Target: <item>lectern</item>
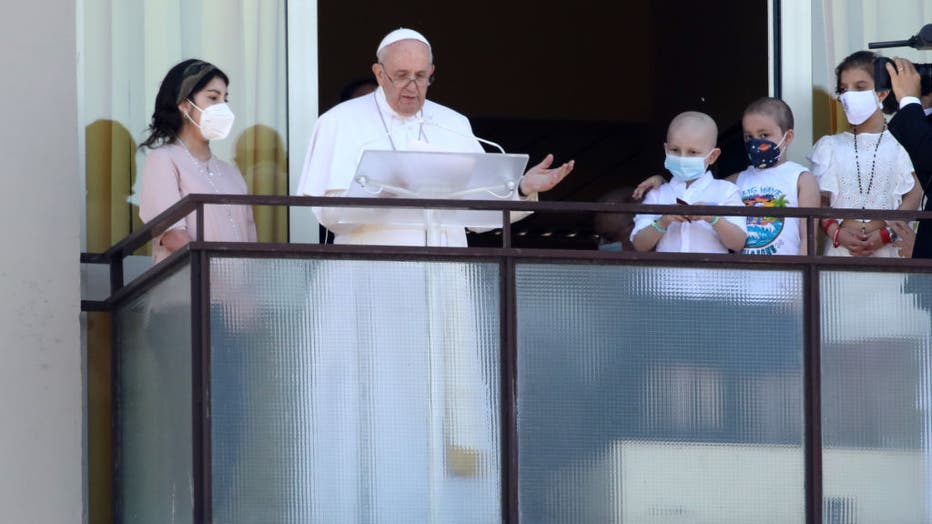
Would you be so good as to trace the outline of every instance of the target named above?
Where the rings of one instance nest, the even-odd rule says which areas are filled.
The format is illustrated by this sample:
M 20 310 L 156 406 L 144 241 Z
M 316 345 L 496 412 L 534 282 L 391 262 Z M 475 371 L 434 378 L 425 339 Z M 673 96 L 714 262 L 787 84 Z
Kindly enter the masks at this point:
M 354 197 L 489 200 L 507 200 L 515 198 L 521 178 L 528 162 L 528 155 L 518 154 L 463 153 L 424 151 L 382 151 L 368 150 L 363 152 L 351 185 L 345 196 Z M 439 230 L 448 227 L 465 227 L 475 229 L 486 229 L 502 227 L 501 212 L 477 210 L 390 208 L 385 207 L 377 209 L 348 208 L 340 215 L 339 224 L 388 224 L 407 227 L 423 227 L 428 233 L 425 237 L 427 245 L 438 245 Z M 520 220 L 530 213 L 524 212 L 512 212 L 512 221 Z

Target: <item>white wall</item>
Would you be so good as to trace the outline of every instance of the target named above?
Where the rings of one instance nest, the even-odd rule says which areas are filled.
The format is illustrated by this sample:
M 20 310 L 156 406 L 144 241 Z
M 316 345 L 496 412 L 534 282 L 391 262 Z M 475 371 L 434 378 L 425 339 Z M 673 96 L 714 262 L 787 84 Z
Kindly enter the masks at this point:
M 580 499 L 586 501 L 586 510 L 603 507 L 601 522 L 651 522 L 784 523 L 805 521 L 804 456 L 802 447 L 785 445 L 750 445 L 621 440 L 613 443 L 597 461 L 593 461 L 588 475 L 575 471 L 565 481 L 574 488 L 578 486 Z M 926 522 L 928 484 L 923 482 L 923 451 L 907 450 L 826 447 L 823 456 L 825 477 L 824 494 L 826 498 L 849 502 L 857 511 L 858 522 Z M 600 496 L 589 499 L 595 490 Z M 563 470 L 554 474 L 562 477 Z
M 788 153 L 789 158 L 804 165 L 808 165 L 807 155 L 814 143 L 812 89 L 812 66 L 813 46 L 812 23 L 812 0 L 782 0 L 780 4 L 781 74 L 781 98 L 792 108 L 795 122 L 794 130 L 795 136 L 794 142 Z
M 293 195 L 297 194 L 297 185 L 301 175 L 311 136 L 318 114 L 318 93 L 317 0 L 288 0 L 288 94 L 289 102 L 288 115 L 289 127 L 288 131 L 289 143 L 289 194 Z M 317 220 L 309 207 L 292 207 L 289 211 L 289 238 L 292 243 L 317 243 L 319 237 Z
M 76 76 L 75 0 L 31 0 L 27 2 L 5 2 L 0 23 L 0 107 L 3 129 L 0 145 L 2 196 L 0 222 L 5 225 L 0 248 L 0 451 L 0 522 L 79 523 L 85 517 L 82 493 L 82 403 L 83 395 L 79 329 L 79 254 L 80 203 L 83 198 L 79 190 Z

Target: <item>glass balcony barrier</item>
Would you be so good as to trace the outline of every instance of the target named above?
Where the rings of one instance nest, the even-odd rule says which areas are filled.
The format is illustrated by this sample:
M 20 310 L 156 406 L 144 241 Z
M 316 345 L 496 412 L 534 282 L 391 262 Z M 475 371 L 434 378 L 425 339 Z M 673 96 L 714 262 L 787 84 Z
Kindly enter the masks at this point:
M 123 522 L 498 522 L 565 523 L 928 522 L 932 513 L 932 267 L 923 261 L 728 255 L 694 255 L 512 248 L 505 232 L 502 248 L 467 248 L 195 243 L 123 286 L 112 262 L 146 241 L 146 230 L 98 259 L 109 261 L 114 292 L 93 306 L 114 312 L 116 513 Z M 172 212 L 186 213 L 215 197 L 197 197 Z M 313 199 L 288 199 L 286 205 L 320 205 Z M 566 203 L 551 203 L 551 213 L 574 208 Z M 775 210 L 813 216 L 825 210 Z M 576 204 L 595 213 L 604 204 Z

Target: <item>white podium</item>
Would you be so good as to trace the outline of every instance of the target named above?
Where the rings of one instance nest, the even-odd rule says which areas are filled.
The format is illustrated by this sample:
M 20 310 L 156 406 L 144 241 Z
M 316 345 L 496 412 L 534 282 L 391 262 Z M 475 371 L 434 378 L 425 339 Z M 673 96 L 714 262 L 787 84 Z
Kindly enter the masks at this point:
M 528 162 L 528 155 L 512 154 L 465 153 L 422 151 L 383 151 L 365 150 L 362 155 L 351 185 L 344 195 L 350 197 L 486 200 L 513 200 Z M 477 229 L 488 229 L 502 227 L 502 213 L 498 211 L 450 209 L 380 208 L 347 208 L 341 212 L 339 224 L 388 224 L 407 227 L 421 227 L 427 231 L 426 245 L 437 245 L 437 235 L 441 229 L 448 227 L 463 227 Z M 530 212 L 512 212 L 512 222 L 524 218 Z

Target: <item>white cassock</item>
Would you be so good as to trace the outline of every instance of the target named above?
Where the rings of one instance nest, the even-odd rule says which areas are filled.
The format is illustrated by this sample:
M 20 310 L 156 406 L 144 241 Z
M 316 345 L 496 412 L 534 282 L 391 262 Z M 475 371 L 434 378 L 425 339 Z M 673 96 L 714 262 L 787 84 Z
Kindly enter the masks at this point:
M 379 87 L 374 93 L 342 103 L 319 117 L 312 136 L 297 194 L 311 196 L 341 196 L 350 186 L 363 150 L 394 150 L 401 151 L 426 149 L 449 152 L 480 153 L 484 151 L 480 144 L 473 136 L 471 126 L 466 116 L 441 105 L 426 100 L 420 113 L 409 117 L 400 116 L 388 105 L 383 90 Z M 334 233 L 336 244 L 399 245 L 425 246 L 425 231 L 418 227 L 402 227 L 380 224 L 358 225 L 339 224 L 340 208 L 323 209 L 315 208 L 314 212 L 320 222 Z M 450 227 L 441 232 L 441 246 L 466 247 L 465 229 Z
M 500 520 L 500 436 L 498 386 L 498 309 L 477 298 L 476 290 L 487 280 L 468 263 L 341 261 L 322 261 L 312 279 L 303 337 L 309 356 L 309 429 L 310 463 L 304 490 L 312 507 L 309 522 L 496 522 Z M 405 119 L 390 109 L 381 91 L 342 103 L 320 117 L 314 131 L 297 194 L 340 196 L 350 185 L 363 149 L 408 150 L 428 144 L 435 150 L 458 152 L 483 152 L 465 116 L 428 100 L 419 114 Z M 339 225 L 339 208 L 314 210 L 319 220 L 334 232 L 336 244 L 425 245 L 424 228 L 381 225 Z M 441 245 L 466 247 L 465 229 L 451 227 L 440 231 Z

